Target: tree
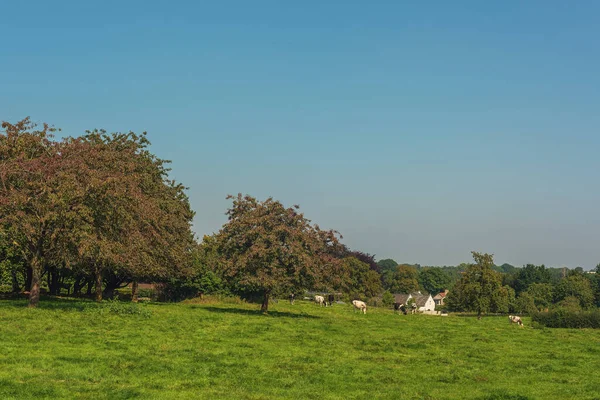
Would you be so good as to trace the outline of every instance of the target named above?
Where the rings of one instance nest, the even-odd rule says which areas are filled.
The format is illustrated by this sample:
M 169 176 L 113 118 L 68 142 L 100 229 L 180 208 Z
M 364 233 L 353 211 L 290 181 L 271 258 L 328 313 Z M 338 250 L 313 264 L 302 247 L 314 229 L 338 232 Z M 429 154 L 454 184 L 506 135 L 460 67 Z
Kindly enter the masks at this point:
M 533 283 L 528 286 L 527 290 L 521 293 L 521 295 L 528 295 L 533 301 L 537 310 L 543 310 L 547 308 L 552 304 L 553 298 L 553 286 L 549 283 Z
M 328 247 L 338 243 L 337 234 L 333 231 L 323 231 L 298 212 L 299 206 L 285 208 L 282 203 L 269 198 L 262 202 L 248 195 L 243 196 L 239 193 L 237 197 L 227 196 L 234 201 L 232 207 L 227 211 L 228 221 L 216 235 L 219 252 L 223 257 L 222 261 L 225 275 L 235 287 L 263 295 L 261 311 L 267 312 L 269 299 L 272 293 L 293 293 L 305 288 L 335 285 L 333 278 L 340 273 L 338 260 L 330 256 Z
M 554 290 L 555 302 L 559 302 L 571 297 L 578 298 L 580 305 L 580 307 L 585 309 L 591 307 L 594 302 L 594 293 L 589 280 L 583 275 L 574 274 L 561 280 Z
M 502 279 L 500 274 L 492 269 L 494 265 L 493 260 L 493 255 L 472 252 L 475 263 L 467 266 L 461 278 L 447 297 L 448 305 L 450 309 L 472 311 L 477 313 L 479 320 L 483 314 L 492 311 L 501 311 L 505 304 L 508 304 L 508 300 L 503 300 L 509 296 L 508 291 L 501 286 Z
M 533 296 L 526 291 L 523 292 L 516 298 L 515 311 L 519 313 L 525 313 L 530 314 L 539 311 L 535 303 Z
M 375 296 L 382 292 L 381 277 L 376 271 L 372 270 L 368 264 L 352 256 L 342 259 L 341 266 L 345 277 L 344 280 L 347 283 L 340 288 L 347 292 L 352 299 L 363 299 Z
M 431 267 L 422 269 L 419 273 L 418 278 L 420 285 L 425 291 L 433 295 L 442 292 L 449 287 L 450 283 L 450 277 L 440 268 Z
M 0 226 L 14 251 L 20 255 L 31 272 L 29 307 L 36 307 L 39 301 L 42 272 L 49 265 L 64 262 L 68 251 L 72 248 L 72 240 L 80 231 L 79 218 L 81 214 L 78 205 L 84 190 L 78 183 L 77 175 L 80 170 L 80 158 L 76 152 L 70 152 L 67 141 L 57 142 L 51 140 L 53 129 L 45 123 L 41 129 L 36 130 L 36 126 L 27 118 L 15 124 L 1 123 L 5 133 L 0 135 Z
M 518 293 L 525 291 L 531 284 L 536 283 L 549 283 L 552 281 L 552 277 L 549 271 L 545 267 L 544 265 L 537 266 L 530 264 L 528 264 L 517 272 L 515 275 L 514 284 L 515 291 Z
M 416 267 L 403 264 L 397 266 L 396 271 L 392 274 L 386 274 L 386 285 L 387 289 L 394 293 L 409 293 L 418 291 L 419 289 L 418 273 Z
M 388 291 L 385 291 L 382 296 L 382 303 L 383 305 L 388 307 L 393 305 L 395 300 L 393 294 Z
M 391 259 L 382 259 L 384 260 L 379 260 L 377 263 L 379 267 L 382 274 L 384 274 L 389 271 L 393 273 L 398 265 L 398 264 L 395 260 Z

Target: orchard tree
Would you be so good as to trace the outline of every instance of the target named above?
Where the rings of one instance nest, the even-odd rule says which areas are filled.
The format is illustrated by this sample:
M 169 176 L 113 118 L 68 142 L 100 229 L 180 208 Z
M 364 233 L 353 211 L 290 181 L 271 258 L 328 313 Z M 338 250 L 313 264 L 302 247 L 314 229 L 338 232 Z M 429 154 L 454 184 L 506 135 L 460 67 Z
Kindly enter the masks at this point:
M 333 277 L 339 274 L 339 261 L 330 255 L 330 247 L 338 244 L 337 234 L 333 231 L 322 231 L 317 225 L 313 225 L 298 211 L 299 205 L 287 208 L 281 203 L 271 198 L 260 201 L 248 195 L 239 194 L 235 197 L 230 195 L 227 199 L 233 199 L 233 206 L 227 211 L 228 221 L 216 235 L 219 253 L 223 258 L 221 262 L 225 276 L 235 287 L 262 295 L 261 312 L 267 312 L 269 300 L 272 294 L 293 293 L 306 288 L 333 285 Z
M 0 227 L 8 238 L 9 245 L 20 255 L 31 272 L 31 284 L 26 289 L 30 290 L 29 307 L 35 307 L 39 303 L 41 276 L 47 266 L 64 262 L 67 257 L 66 252 L 72 248 L 72 239 L 78 235 L 82 228 L 80 224 L 81 210 L 79 206 L 83 191 L 77 180 L 77 175 L 81 168 L 81 158 L 75 153 L 69 151 L 68 143 L 51 141 L 51 134 L 55 130 L 45 123 L 40 130 L 27 118 L 15 124 L 2 122 L 3 132 L 0 132 Z

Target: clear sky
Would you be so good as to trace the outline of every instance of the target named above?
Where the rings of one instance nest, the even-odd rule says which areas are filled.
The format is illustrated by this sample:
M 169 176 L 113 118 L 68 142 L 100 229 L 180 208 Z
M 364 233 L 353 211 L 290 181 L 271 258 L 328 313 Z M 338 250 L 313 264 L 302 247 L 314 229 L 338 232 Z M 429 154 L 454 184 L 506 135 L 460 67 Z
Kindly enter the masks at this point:
M 0 119 L 14 121 L 29 115 L 36 121 L 46 121 L 62 128 L 66 135 L 80 135 L 85 129 L 104 128 L 110 131 L 148 131 L 156 155 L 173 160 L 173 176 L 190 187 L 189 195 L 196 214 L 195 229 L 199 236 L 216 231 L 225 222 L 226 194 L 242 192 L 261 198 L 272 196 L 288 205 L 298 203 L 308 217 L 323 227 L 340 230 L 348 246 L 386 258 L 426 265 L 454 264 L 469 260 L 471 250 L 495 253 L 497 263 L 581 266 L 588 270 L 600 262 L 600 23 L 600 2 L 594 1 L 468 1 L 409 2 L 397 1 L 95 1 L 0 1 Z

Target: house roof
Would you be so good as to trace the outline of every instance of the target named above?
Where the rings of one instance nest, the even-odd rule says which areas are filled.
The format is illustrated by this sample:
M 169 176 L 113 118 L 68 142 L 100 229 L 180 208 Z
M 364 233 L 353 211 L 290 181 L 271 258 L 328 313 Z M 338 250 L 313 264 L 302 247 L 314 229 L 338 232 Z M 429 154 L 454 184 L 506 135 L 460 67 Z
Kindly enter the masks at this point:
M 413 299 L 415 300 L 415 304 L 419 307 L 423 307 L 425 306 L 428 299 L 429 299 L 430 295 L 426 295 L 418 293 L 414 294 L 411 294 Z
M 409 294 L 394 294 L 395 303 L 402 304 L 406 304 L 406 303 L 411 297 L 411 295 Z
M 446 297 L 447 296 L 447 292 L 441 292 L 439 293 L 435 296 L 432 298 L 437 299 L 442 299 Z

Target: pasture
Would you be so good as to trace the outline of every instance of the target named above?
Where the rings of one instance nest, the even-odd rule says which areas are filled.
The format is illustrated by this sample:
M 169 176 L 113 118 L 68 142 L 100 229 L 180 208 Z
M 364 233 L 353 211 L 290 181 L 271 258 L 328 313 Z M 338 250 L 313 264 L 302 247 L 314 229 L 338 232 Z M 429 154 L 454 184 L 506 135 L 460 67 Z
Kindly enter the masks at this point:
M 259 314 L 257 305 L 216 303 L 139 305 L 142 315 L 117 314 L 88 301 L 44 299 L 38 309 L 27 309 L 25 300 L 0 300 L 0 399 L 48 398 L 79 399 L 448 399 L 600 399 L 600 330 L 532 329 L 528 318 L 524 318 L 525 328 L 509 324 L 507 317 L 486 317 L 479 321 L 475 318 L 454 316 L 395 315 L 391 310 L 369 308 L 366 315 L 353 311 L 352 305 L 336 305 L 330 308 L 319 307 L 313 303 L 299 301 L 293 306 L 283 301 L 272 305 L 268 315 Z

